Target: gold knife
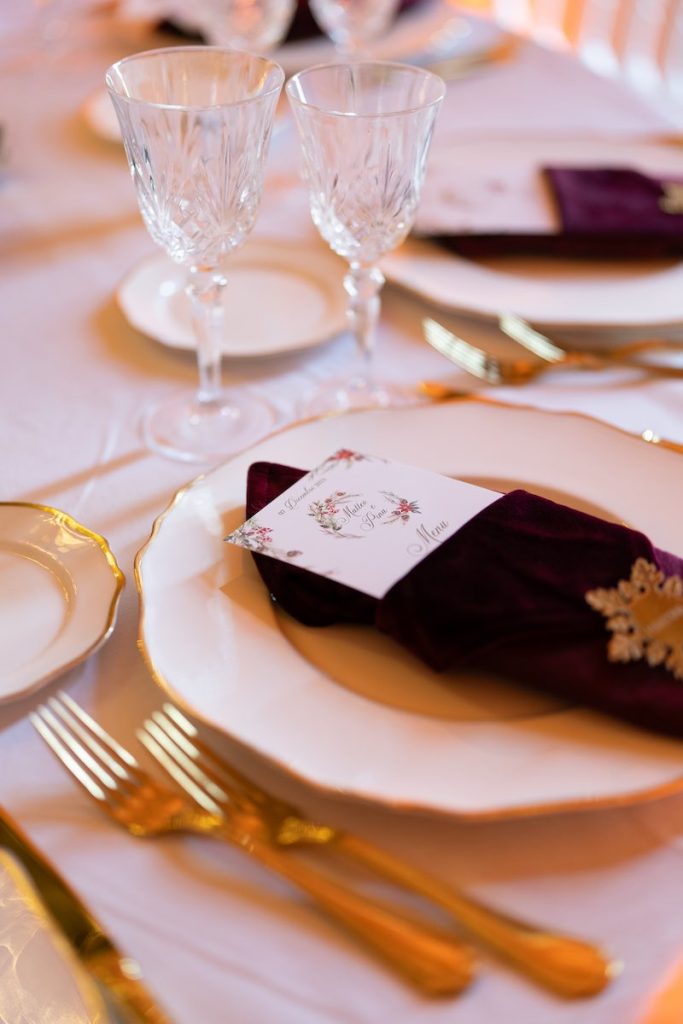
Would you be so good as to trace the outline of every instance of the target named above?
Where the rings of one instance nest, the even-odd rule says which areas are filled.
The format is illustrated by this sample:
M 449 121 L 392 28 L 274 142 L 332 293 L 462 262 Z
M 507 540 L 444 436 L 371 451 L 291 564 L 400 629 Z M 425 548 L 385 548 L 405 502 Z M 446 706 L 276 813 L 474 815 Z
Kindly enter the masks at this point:
M 119 951 L 99 923 L 74 892 L 30 841 L 4 809 L 0 808 L 0 845 L 12 852 L 30 877 L 52 917 L 75 951 L 80 960 L 95 979 L 105 989 L 115 1008 L 131 1024 L 172 1024 L 169 1017 L 163 1012 L 141 981 L 142 973 L 138 963 Z

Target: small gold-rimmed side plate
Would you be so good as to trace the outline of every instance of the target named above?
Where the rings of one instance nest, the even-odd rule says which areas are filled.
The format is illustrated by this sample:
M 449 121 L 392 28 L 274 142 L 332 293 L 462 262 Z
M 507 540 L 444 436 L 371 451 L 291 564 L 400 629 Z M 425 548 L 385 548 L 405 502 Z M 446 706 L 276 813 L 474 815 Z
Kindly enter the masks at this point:
M 226 358 L 252 358 L 269 357 L 306 349 L 331 339 L 347 329 L 343 261 L 318 241 L 293 243 L 271 238 L 254 237 L 232 254 L 226 272 L 227 281 L 222 300 L 226 314 L 221 349 Z M 128 273 L 117 290 L 117 302 L 126 319 L 137 330 L 171 348 L 196 350 L 190 303 L 185 291 L 185 271 L 162 253 L 145 258 Z
M 3 668 L 0 678 L 0 703 L 21 697 L 43 685 L 90 654 L 106 640 L 113 630 L 119 596 L 124 584 L 124 577 L 105 539 L 87 528 L 62 511 L 41 504 L 0 502 L 0 663 Z

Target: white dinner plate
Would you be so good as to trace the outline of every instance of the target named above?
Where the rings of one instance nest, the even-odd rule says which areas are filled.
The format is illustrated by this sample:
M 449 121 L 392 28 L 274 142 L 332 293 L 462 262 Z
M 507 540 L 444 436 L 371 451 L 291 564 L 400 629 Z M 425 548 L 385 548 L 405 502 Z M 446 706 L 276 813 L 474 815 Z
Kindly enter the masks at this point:
M 503 29 L 492 20 L 470 16 L 458 10 L 447 0 L 424 0 L 397 18 L 386 35 L 368 48 L 368 59 L 417 62 L 423 64 L 461 57 L 469 59 L 474 57 L 485 59 L 486 54 L 500 46 L 506 35 Z M 325 63 L 335 59 L 335 49 L 328 39 L 323 35 L 300 41 L 285 43 L 274 53 L 273 58 L 290 75 L 314 64 Z
M 346 265 L 325 246 L 253 238 L 230 256 L 223 298 L 225 312 L 224 355 L 230 357 L 252 357 L 269 356 L 315 346 L 346 330 L 346 311 L 343 281 Z M 162 253 L 145 259 L 133 268 L 120 285 L 117 294 L 119 305 L 129 322 L 141 332 L 171 347 L 186 349 L 197 348 L 192 328 L 189 300 L 184 290 L 185 271 Z
M 36 689 L 89 655 L 107 639 L 114 627 L 118 600 L 125 580 L 106 541 L 63 512 L 44 506 L 25 503 L 0 503 L 0 690 L 0 703 L 20 697 Z
M 683 555 L 683 521 L 675 512 L 683 502 L 682 457 L 591 419 L 472 401 L 338 417 L 294 427 L 228 462 L 181 491 L 157 521 L 150 540 L 137 557 L 136 576 L 141 595 L 141 642 L 156 681 L 181 705 L 315 787 L 404 808 L 436 811 L 469 818 L 491 818 L 644 799 L 683 787 L 683 744 L 500 681 L 477 682 L 465 676 L 440 677 L 373 630 L 358 628 L 304 629 L 276 612 L 247 552 L 221 539 L 243 521 L 246 472 L 252 462 L 265 459 L 309 469 L 343 446 L 458 476 L 503 491 L 521 485 L 561 501 L 642 528 L 661 547 Z
M 639 328 L 680 324 L 683 320 L 683 262 L 674 259 L 618 261 L 511 256 L 470 259 L 455 254 L 415 236 L 381 262 L 386 279 L 444 309 L 494 318 L 507 311 L 547 327 L 592 328 Z M 447 233 L 461 231 L 530 233 L 554 230 L 554 206 L 538 169 L 546 166 L 627 167 L 674 180 L 683 180 L 683 147 L 658 142 L 628 139 L 523 139 L 505 138 L 474 140 L 446 138 L 433 148 L 417 224 L 418 233 L 427 234 L 438 226 Z

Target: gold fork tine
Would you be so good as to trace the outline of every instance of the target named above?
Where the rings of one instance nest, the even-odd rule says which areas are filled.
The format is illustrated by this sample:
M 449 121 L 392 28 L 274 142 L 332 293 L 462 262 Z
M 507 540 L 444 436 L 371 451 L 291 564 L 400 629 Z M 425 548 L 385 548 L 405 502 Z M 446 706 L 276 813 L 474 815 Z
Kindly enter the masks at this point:
M 29 718 L 32 724 L 56 756 L 87 794 L 99 803 L 106 803 L 105 791 L 87 772 L 81 760 L 70 751 L 71 744 L 65 736 L 63 743 L 60 737 L 61 727 L 54 716 L 44 706 L 40 706 L 35 712 L 31 712 Z M 114 780 L 108 776 L 106 780 L 102 780 L 104 785 L 110 787 L 114 785 Z
M 499 319 L 499 326 L 501 331 L 513 340 L 545 361 L 552 363 L 564 362 L 570 354 L 558 346 L 547 337 L 532 327 L 528 322 L 513 314 L 503 314 Z
M 229 800 L 248 809 L 254 805 L 263 806 L 265 802 L 273 803 L 275 799 L 224 760 L 209 746 L 202 741 L 195 726 L 180 710 L 167 701 L 161 709 L 152 713 L 153 727 L 146 723 L 148 730 L 161 741 L 161 735 L 173 743 L 176 751 L 175 759 L 180 761 L 189 775 L 193 778 L 219 801 Z
M 41 711 L 44 719 L 50 717 L 54 728 L 64 742 L 108 789 L 113 790 L 116 786 L 116 779 L 123 780 L 130 778 L 126 765 L 106 750 L 96 737 L 91 735 L 81 722 L 72 714 L 68 707 L 61 704 L 57 697 L 53 697 L 48 700 L 49 708 L 42 705 Z M 129 759 L 128 766 L 132 767 Z
M 176 725 L 169 719 L 164 711 L 155 711 L 145 724 L 148 731 L 167 749 L 169 744 L 173 744 L 173 755 L 191 777 L 218 801 L 239 798 L 239 792 L 220 782 L 215 772 L 201 762 L 198 749 Z
M 502 384 L 502 378 L 495 361 L 484 351 L 470 344 L 431 318 L 424 318 L 423 325 L 425 338 L 433 348 L 467 372 L 490 383 Z
M 198 781 L 202 778 L 198 773 L 193 778 L 191 763 L 183 754 L 161 730 L 155 727 L 155 723 L 148 720 L 144 723 L 148 731 L 141 729 L 137 730 L 136 735 L 152 756 L 185 791 L 201 806 L 207 811 L 223 816 L 224 810 L 213 796 L 222 801 L 227 800 L 227 794 L 215 787 L 210 791 L 195 783 L 195 777 Z
M 131 768 L 139 767 L 135 757 L 108 733 L 82 708 L 64 691 L 59 691 L 56 697 L 51 698 L 49 703 L 59 709 L 60 714 L 66 717 L 65 713 L 70 711 L 71 715 L 68 719 L 77 733 L 83 737 L 87 736 L 87 742 L 100 752 L 106 762 L 110 762 L 120 766 L 121 762 Z M 100 744 L 108 748 L 118 761 L 112 762 L 109 756 Z M 60 707 L 57 697 L 62 702 Z M 113 769 L 117 775 L 117 769 Z
M 152 836 L 185 831 L 220 839 L 235 845 L 306 893 L 316 904 L 362 939 L 422 992 L 433 996 L 456 995 L 472 981 L 475 961 L 471 949 L 452 935 L 357 893 L 305 864 L 294 862 L 273 843 L 265 821 L 260 816 L 221 807 L 207 795 L 201 807 L 159 781 L 139 767 L 134 757 L 65 694 L 47 705 L 41 705 L 29 718 L 60 762 L 83 789 L 110 818 L 136 836 Z M 186 791 L 200 796 L 201 790 L 176 766 L 176 775 L 185 785 Z M 158 742 L 155 750 L 165 753 Z
M 202 788 L 202 783 L 197 781 L 201 778 L 201 773 L 193 769 L 192 762 L 185 757 L 180 749 L 162 731 L 158 741 L 149 731 L 155 732 L 154 727 L 155 723 L 147 719 L 143 727 L 136 732 L 140 741 L 164 769 L 168 771 L 182 789 L 194 799 L 202 797 L 201 803 L 217 809 L 220 814 L 225 810 Z

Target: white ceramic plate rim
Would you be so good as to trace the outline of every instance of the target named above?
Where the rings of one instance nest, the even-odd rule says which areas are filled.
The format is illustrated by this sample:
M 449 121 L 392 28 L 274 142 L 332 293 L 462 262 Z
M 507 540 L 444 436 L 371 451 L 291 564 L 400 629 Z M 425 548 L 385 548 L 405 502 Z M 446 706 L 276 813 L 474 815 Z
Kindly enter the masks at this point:
M 580 300 L 572 309 L 567 305 L 565 315 L 559 315 L 557 309 L 540 308 L 533 294 L 529 295 L 519 278 L 519 289 L 507 304 L 501 301 L 500 273 L 484 264 L 456 255 L 422 239 L 408 239 L 398 251 L 382 260 L 381 268 L 388 282 L 446 312 L 464 313 L 489 320 L 497 320 L 503 311 L 513 313 L 543 328 L 595 331 L 611 328 L 677 328 L 683 320 L 683 297 L 679 308 L 662 317 L 656 293 L 648 295 L 644 290 L 651 291 L 647 278 L 653 271 L 653 264 L 643 265 L 642 289 L 632 315 L 623 315 L 628 304 L 619 304 L 619 294 L 606 295 L 602 312 L 590 320 L 581 309 Z M 683 262 L 663 268 L 660 292 L 666 288 L 671 294 L 683 296 Z M 561 286 L 563 272 L 560 263 L 553 263 L 556 286 Z M 624 297 L 633 283 L 633 278 L 625 278 L 619 290 Z M 603 264 L 603 269 L 618 268 L 617 263 Z M 539 259 L 532 261 L 540 268 L 544 263 Z M 513 269 L 513 259 L 509 258 L 508 268 Z M 535 288 L 535 274 L 532 278 L 532 292 Z
M 345 293 L 343 287 L 344 263 L 328 249 L 313 243 L 284 242 L 280 239 L 253 238 L 231 255 L 232 266 L 240 266 L 261 261 L 271 270 L 281 268 L 289 277 L 297 274 L 315 284 L 326 297 L 327 307 L 314 326 L 302 334 L 278 339 L 276 332 L 261 337 L 258 341 L 249 343 L 234 337 L 226 340 L 223 354 L 225 358 L 258 358 L 294 352 L 317 346 L 335 337 L 347 328 Z M 165 283 L 179 284 L 183 271 L 163 253 L 156 253 L 143 259 L 128 272 L 117 289 L 116 296 L 119 307 L 130 324 L 140 332 L 169 347 L 194 351 L 196 346 L 189 329 L 169 312 L 166 322 L 161 322 L 156 311 L 156 303 L 165 301 L 158 292 Z M 226 330 L 230 332 L 237 329 L 226 314 Z M 150 298 L 150 284 L 158 290 Z M 279 314 L 286 318 L 287 310 L 283 307 Z
M 5 536 L 2 520 L 5 514 L 20 522 L 20 533 L 30 534 L 31 546 L 60 566 L 70 579 L 72 607 L 63 630 L 35 657 L 27 657 L 26 661 L 4 675 L 0 692 L 0 703 L 16 700 L 40 688 L 66 670 L 72 668 L 98 649 L 108 638 L 114 629 L 119 598 L 126 580 L 106 540 L 61 510 L 38 504 L 19 502 L 0 502 L 0 539 Z M 68 544 L 64 542 L 65 533 L 69 539 Z
M 683 500 L 680 456 L 586 417 L 475 402 L 361 414 L 298 426 L 221 466 L 182 490 L 156 523 L 151 538 L 136 559 L 136 577 L 141 596 L 140 643 L 154 677 L 172 697 L 202 719 L 319 789 L 400 807 L 480 820 L 634 802 L 683 788 L 683 744 L 585 710 L 566 710 L 527 720 L 462 723 L 434 719 L 375 704 L 332 683 L 288 645 L 278 627 L 264 588 L 253 571 L 244 572 L 246 553 L 222 544 L 222 533 L 240 520 L 246 471 L 252 461 L 265 459 L 303 466 L 315 465 L 339 446 L 348 446 L 462 476 L 491 476 L 543 490 L 558 488 L 596 504 L 648 533 L 656 545 L 683 554 L 683 527 L 670 512 Z M 656 508 L 647 495 L 658 493 Z

